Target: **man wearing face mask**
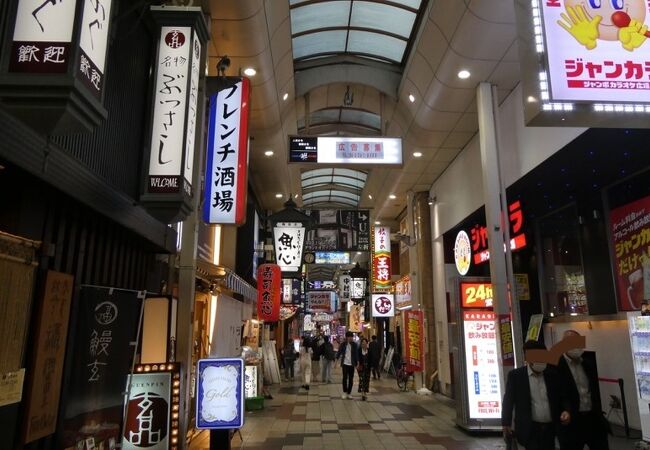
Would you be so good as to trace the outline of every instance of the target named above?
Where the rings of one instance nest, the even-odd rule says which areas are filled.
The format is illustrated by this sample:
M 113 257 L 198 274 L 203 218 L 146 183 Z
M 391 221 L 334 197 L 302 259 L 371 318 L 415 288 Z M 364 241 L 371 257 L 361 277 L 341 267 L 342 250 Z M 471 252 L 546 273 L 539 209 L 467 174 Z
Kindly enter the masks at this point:
M 582 450 L 586 444 L 590 450 L 609 450 L 607 432 L 608 426 L 602 414 L 602 409 L 595 356 L 595 352 L 584 352 L 584 349 L 572 349 L 561 357 L 558 365 L 558 369 L 562 382 L 566 386 L 568 397 L 574 416 L 572 423 L 559 437 L 562 450 Z M 576 330 L 566 330 L 563 337 L 580 336 Z
M 507 441 L 516 437 L 517 441 L 528 450 L 555 450 L 555 438 L 560 429 L 570 422 L 569 404 L 556 371 L 546 367 L 546 363 L 527 362 L 527 365 L 513 370 L 508 375 L 505 394 L 503 399 L 502 422 L 504 437 Z M 547 349 L 542 343 L 535 341 L 527 341 L 524 345 L 524 351 L 535 349 Z M 514 409 L 514 430 L 512 427 Z

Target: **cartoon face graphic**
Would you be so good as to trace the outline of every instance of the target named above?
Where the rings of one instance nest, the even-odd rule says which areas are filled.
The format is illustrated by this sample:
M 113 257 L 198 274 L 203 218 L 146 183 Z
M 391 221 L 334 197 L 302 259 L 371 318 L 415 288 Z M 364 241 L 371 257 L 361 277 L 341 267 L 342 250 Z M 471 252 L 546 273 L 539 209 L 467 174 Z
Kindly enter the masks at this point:
M 571 7 L 575 10 L 578 5 L 582 7 L 589 21 L 594 20 L 598 15 L 602 18 L 598 25 L 599 39 L 610 41 L 615 41 L 619 39 L 619 27 L 612 18 L 614 14 L 620 11 L 626 13 L 631 19 L 644 24 L 646 16 L 646 9 L 645 0 L 564 0 L 565 7 Z

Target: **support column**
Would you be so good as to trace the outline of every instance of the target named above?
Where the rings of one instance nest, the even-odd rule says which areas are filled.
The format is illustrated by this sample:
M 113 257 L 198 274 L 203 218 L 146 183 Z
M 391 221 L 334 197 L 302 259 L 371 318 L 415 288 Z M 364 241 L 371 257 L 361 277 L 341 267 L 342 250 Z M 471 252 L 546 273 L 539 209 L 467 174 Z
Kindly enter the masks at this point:
M 496 88 L 487 82 L 482 82 L 477 89 L 477 98 L 481 159 L 486 218 L 490 256 L 490 272 L 493 289 L 494 307 L 498 322 L 498 315 L 511 313 L 513 333 L 513 344 L 516 362 L 522 362 L 521 329 L 518 302 L 515 296 L 514 289 L 509 292 L 509 285 L 508 280 L 513 280 L 512 273 L 510 247 L 505 245 L 510 242 L 508 222 L 504 215 L 507 211 L 507 202 L 505 190 L 501 175 L 501 166 L 499 154 L 498 119 L 498 106 L 496 102 Z M 504 372 L 501 380 L 503 389 L 505 377 Z M 497 333 L 500 342 L 501 335 Z M 501 353 L 501 345 L 498 352 Z M 504 247 L 506 252 L 504 257 Z
M 424 327 L 424 369 L 416 378 L 416 390 L 423 387 L 430 388 L 429 379 L 432 373 L 437 370 L 437 353 L 435 327 L 435 312 L 433 300 L 432 259 L 431 232 L 431 219 L 428 202 L 428 192 L 408 192 L 407 197 L 407 222 L 409 253 L 409 263 L 411 282 L 411 292 L 413 309 L 420 309 L 423 313 L 425 322 Z
M 304 124 L 305 134 L 309 135 L 310 133 L 310 123 L 311 119 L 310 114 L 310 93 L 308 92 L 304 94 L 305 108 L 305 113 Z

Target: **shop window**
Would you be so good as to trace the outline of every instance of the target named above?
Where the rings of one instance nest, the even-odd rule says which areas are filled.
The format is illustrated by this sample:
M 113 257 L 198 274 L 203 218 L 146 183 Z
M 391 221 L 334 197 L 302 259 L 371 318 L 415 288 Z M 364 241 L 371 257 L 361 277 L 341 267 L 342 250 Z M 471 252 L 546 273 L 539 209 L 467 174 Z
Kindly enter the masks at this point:
M 538 224 L 541 259 L 541 286 L 544 312 L 552 317 L 565 314 L 575 315 L 588 314 L 587 297 L 581 248 L 580 246 L 578 217 L 575 206 L 570 206 L 540 220 Z

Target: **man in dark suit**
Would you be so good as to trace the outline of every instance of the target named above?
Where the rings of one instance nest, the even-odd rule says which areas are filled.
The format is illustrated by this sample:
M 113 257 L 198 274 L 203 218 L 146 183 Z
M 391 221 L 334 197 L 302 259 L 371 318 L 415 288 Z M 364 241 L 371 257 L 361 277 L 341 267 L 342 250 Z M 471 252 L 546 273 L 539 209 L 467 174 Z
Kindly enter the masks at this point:
M 558 366 L 558 371 L 562 381 L 566 388 L 571 408 L 574 413 L 572 423 L 560 434 L 559 438 L 562 450 L 583 450 L 586 444 L 590 450 L 609 450 L 607 432 L 608 426 L 602 414 L 602 410 L 595 354 L 594 352 L 586 352 L 582 349 L 572 349 L 561 357 Z M 567 330 L 564 334 L 564 338 L 571 336 L 581 336 L 576 330 Z
M 341 358 L 341 364 L 343 376 L 342 382 L 343 390 L 342 399 L 350 399 L 353 383 L 354 373 L 358 360 L 358 345 L 353 340 L 353 333 L 347 330 L 346 335 L 346 340 L 340 346 L 336 356 L 337 359 Z
M 377 336 L 373 335 L 370 342 L 369 346 L 370 362 L 372 371 L 373 379 L 380 379 L 380 372 L 379 368 L 381 356 L 381 350 L 379 342 L 377 340 Z
M 513 370 L 508 374 L 505 394 L 503 399 L 502 420 L 503 431 L 505 439 L 512 439 L 513 433 L 519 443 L 528 450 L 554 450 L 556 433 L 561 426 L 568 423 L 571 418 L 568 401 L 556 371 L 551 368 L 547 368 L 545 363 L 527 363 L 527 365 Z M 524 346 L 524 351 L 531 349 L 546 349 L 544 345 L 536 341 L 528 341 Z M 514 431 L 512 427 L 513 410 L 515 410 Z

